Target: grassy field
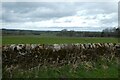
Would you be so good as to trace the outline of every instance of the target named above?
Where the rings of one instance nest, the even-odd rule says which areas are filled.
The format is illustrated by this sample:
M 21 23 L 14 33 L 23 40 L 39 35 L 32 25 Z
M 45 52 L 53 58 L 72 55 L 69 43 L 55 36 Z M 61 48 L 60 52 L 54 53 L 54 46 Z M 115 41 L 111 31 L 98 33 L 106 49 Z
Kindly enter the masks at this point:
M 95 38 L 85 38 L 81 37 L 83 38 L 75 37 L 46 37 L 36 36 L 32 36 L 28 35 L 30 36 L 3 36 L 2 39 L 2 43 L 5 44 L 11 44 L 16 43 L 14 44 L 20 43 L 18 44 L 23 43 L 33 43 L 38 44 L 36 43 L 40 44 L 44 43 L 45 44 L 52 44 L 57 43 L 58 44 L 65 43 L 69 43 L 67 44 L 72 43 L 118 43 L 118 39 L 116 38 L 103 38 L 99 37 Z
M 75 69 L 71 69 L 73 68 L 69 65 L 62 66 L 61 68 L 57 67 L 41 67 L 39 68 L 37 67 L 30 70 L 21 70 L 19 69 L 13 70 L 12 75 L 13 78 L 66 78 L 64 77 L 71 78 L 118 78 L 118 65 L 116 60 L 111 61 L 113 62 L 108 62 L 104 60 L 105 61 L 100 61 L 96 62 L 94 66 L 91 68 L 90 68 L 84 64 L 85 65 L 80 65 Z M 67 44 L 74 43 L 118 43 L 118 39 L 116 38 L 99 38 L 101 37 L 93 38 L 86 38 L 70 37 L 48 37 L 38 36 L 34 36 L 28 35 L 30 36 L 3 36 L 2 39 L 2 44 L 12 44 L 29 43 L 40 44 L 44 43 L 45 44 L 51 44 L 58 43 L 56 44 L 67 43 Z M 5 78 L 9 77 L 9 73 L 3 70 L 3 75 L 1 76 Z M 107 66 L 107 68 L 104 67 Z

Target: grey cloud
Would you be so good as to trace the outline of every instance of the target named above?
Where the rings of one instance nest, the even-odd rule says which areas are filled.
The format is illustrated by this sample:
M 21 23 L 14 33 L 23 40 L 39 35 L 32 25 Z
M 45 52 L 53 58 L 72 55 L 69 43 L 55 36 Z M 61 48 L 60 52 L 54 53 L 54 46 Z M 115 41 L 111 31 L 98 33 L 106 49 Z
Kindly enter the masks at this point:
M 77 11 L 81 11 L 80 16 L 86 16 L 87 20 L 88 19 L 90 18 L 91 20 L 90 16 L 94 16 L 91 18 L 96 19 L 97 18 L 96 15 L 103 14 L 109 14 L 114 13 L 118 13 L 118 7 L 117 3 L 107 2 L 100 2 L 98 3 L 95 2 L 91 3 L 83 3 L 84 5 L 83 4 L 81 8 L 78 7 L 77 10 Z M 76 6 L 80 6 L 79 5 L 79 3 L 76 3 Z M 82 11 L 85 11 L 83 14 Z
M 106 16 L 105 16 L 103 17 L 105 18 L 100 21 L 102 25 L 103 24 L 108 24 L 117 23 L 118 22 L 118 18 L 117 13 L 111 13 L 111 14 L 107 14 L 111 16 L 108 16 L 111 18 L 106 18 Z M 112 14 L 114 15 L 110 15 Z M 114 24 L 114 26 L 115 26 L 115 25 Z
M 108 3 L 103 2 L 97 3 L 91 3 L 79 2 L 75 3 L 65 2 L 59 2 L 61 3 L 57 2 L 6 2 L 8 3 L 4 2 L 6 3 L 2 3 L 2 10 L 3 8 L 2 14 L 2 18 L 3 22 L 9 23 L 13 22 L 12 23 L 16 22 L 14 23 L 27 22 L 31 21 L 34 22 L 43 21 L 51 19 L 53 20 L 55 19 L 64 17 L 77 15 L 78 10 L 80 12 L 79 16 L 84 16 L 87 20 L 94 19 L 98 19 L 97 15 L 102 14 L 108 14 L 108 15 L 112 13 L 117 13 L 118 9 L 117 3 L 113 3 L 107 2 Z M 116 23 L 117 21 L 117 15 L 114 16 L 110 19 L 105 19 L 107 18 L 100 20 L 100 27 L 103 24 L 107 24 Z M 70 20 L 66 20 L 65 22 L 71 22 Z M 82 12 L 84 10 L 87 12 Z M 105 17 L 104 15 L 103 17 Z M 85 21 L 84 23 L 86 23 Z M 91 24 L 90 26 L 92 26 Z
M 102 25 L 103 24 L 106 24 L 117 23 L 118 20 L 114 18 L 110 19 L 105 19 L 101 20 Z
M 3 3 L 2 7 L 3 7 L 4 10 L 5 8 L 5 12 L 3 14 L 3 21 L 9 22 L 10 21 L 16 22 L 17 21 L 19 22 L 21 18 L 21 22 L 22 20 L 23 22 L 26 17 L 26 21 L 30 21 L 43 20 L 41 19 L 45 20 L 46 19 L 57 18 L 61 17 L 74 15 L 75 13 L 74 9 L 71 8 L 73 7 L 68 4 L 62 3 L 22 3 L 18 2 L 20 3 Z M 13 19 L 17 18 L 16 21 Z M 12 11 L 14 12 L 11 12 Z
M 120 25 L 120 2 L 118 3 L 118 25 Z M 120 26 L 119 26 L 120 27 Z

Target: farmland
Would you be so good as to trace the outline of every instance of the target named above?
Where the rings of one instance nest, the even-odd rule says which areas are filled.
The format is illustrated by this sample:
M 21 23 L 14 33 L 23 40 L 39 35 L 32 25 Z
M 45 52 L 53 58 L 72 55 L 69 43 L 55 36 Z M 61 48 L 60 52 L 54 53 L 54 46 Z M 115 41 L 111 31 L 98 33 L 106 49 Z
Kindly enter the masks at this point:
M 27 35 L 23 36 L 25 35 L 21 36 L 20 35 L 18 36 L 3 36 L 2 39 L 2 43 L 5 44 L 16 44 L 20 43 L 18 44 L 23 43 L 24 44 L 25 43 L 29 43 L 38 44 L 36 43 L 43 44 L 56 44 L 54 43 L 58 44 L 67 43 L 65 44 L 76 43 L 118 43 L 118 39 L 116 38 L 111 38 L 113 37 L 108 38 L 102 37 L 63 37 L 49 36 L 39 36 L 31 35 Z
M 14 44 L 18 45 L 19 44 L 35 44 L 39 45 L 40 44 L 49 45 L 47 46 L 57 44 L 62 45 L 60 44 L 68 45 L 69 48 L 74 42 L 73 46 L 75 44 L 83 44 L 85 45 L 90 44 L 91 46 L 96 43 L 96 45 L 99 43 L 103 43 L 99 45 L 102 45 L 103 45 L 107 43 L 114 43 L 114 46 L 109 48 L 103 47 L 102 50 L 100 46 L 97 49 L 97 47 L 89 49 L 78 49 L 75 47 L 74 49 L 74 47 L 70 49 L 63 49 L 63 51 L 59 50 L 54 52 L 53 48 L 52 50 L 51 48 L 50 51 L 45 49 L 36 49 L 40 51 L 33 50 L 31 55 L 28 50 L 28 54 L 22 55 L 19 54 L 19 52 L 13 51 L 11 49 L 7 51 L 2 51 L 3 54 L 9 53 L 10 55 L 7 55 L 8 58 L 5 59 L 5 55 L 4 57 L 2 54 L 3 61 L 2 59 L 3 65 L 3 69 L 2 73 L 3 73 L 2 77 L 5 78 L 48 78 L 118 78 L 119 73 L 118 70 L 118 55 L 115 54 L 118 53 L 117 49 L 114 50 L 115 45 L 119 44 L 117 38 L 109 37 L 63 37 L 51 36 L 43 35 L 45 36 L 35 35 L 12 35 L 10 36 L 3 36 L 2 39 L 2 44 L 5 45 L 12 44 L 10 45 Z M 49 60 L 50 57 L 47 56 L 47 54 L 51 54 L 51 56 L 57 56 L 61 54 L 65 54 L 67 56 L 63 56 L 66 58 L 60 60 L 60 63 L 57 63 L 57 61 L 55 60 L 51 60 L 52 63 L 47 62 L 44 60 Z M 82 57 L 84 55 L 88 56 L 87 58 L 77 59 L 78 60 L 74 62 L 76 63 L 71 62 L 73 63 L 68 64 L 70 58 L 73 59 L 73 61 L 75 60 L 74 58 Z M 61 61 L 68 61 L 66 65 L 66 63 L 61 66 L 59 65 L 62 63 Z M 94 54 L 98 56 L 96 57 L 94 57 L 93 55 L 92 60 L 89 55 L 89 54 L 94 55 Z M 68 53 L 69 54 L 72 55 L 76 55 L 72 57 L 69 57 Z M 14 54 L 19 57 L 17 59 Z M 6 59 L 8 59 L 8 60 L 6 64 Z M 36 58 L 36 54 L 37 56 L 39 58 Z M 40 62 L 40 58 L 41 60 L 43 62 Z M 16 60 L 14 65 L 14 60 Z M 74 66 L 77 64 L 77 67 Z M 12 57 L 8 57 L 11 55 Z M 42 67 L 41 65 L 42 63 Z

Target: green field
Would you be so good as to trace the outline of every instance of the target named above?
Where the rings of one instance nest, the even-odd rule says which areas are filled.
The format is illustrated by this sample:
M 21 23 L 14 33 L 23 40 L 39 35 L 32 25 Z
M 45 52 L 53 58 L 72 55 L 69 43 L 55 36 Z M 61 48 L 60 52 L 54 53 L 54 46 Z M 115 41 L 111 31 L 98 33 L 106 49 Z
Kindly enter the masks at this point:
M 64 77 L 71 78 L 118 78 L 118 60 L 115 56 L 113 59 L 114 60 L 108 61 L 107 58 L 99 60 L 93 64 L 85 65 L 87 64 L 79 65 L 75 70 L 74 67 L 71 65 L 65 65 L 61 67 L 45 67 L 47 66 L 32 68 L 34 69 L 28 70 L 16 69 L 12 71 L 12 76 L 14 78 L 66 78 Z M 116 38 L 103 38 L 99 37 L 93 38 L 89 38 L 81 37 L 83 38 L 73 37 L 58 37 L 38 36 L 34 36 L 30 35 L 28 36 L 3 36 L 2 39 L 2 44 L 14 44 L 27 43 L 31 43 L 38 44 L 36 43 L 43 44 L 51 44 L 58 43 L 56 44 L 66 43 L 70 44 L 71 43 L 118 43 L 118 39 Z M 9 76 L 11 73 L 7 72 L 4 68 L 3 71 L 2 77 L 7 78 L 9 78 Z M 89 69 L 89 66 L 93 66 L 91 67 Z M 106 66 L 107 68 L 104 67 Z M 90 62 L 92 62 L 91 60 Z
M 56 43 L 58 44 L 65 43 L 69 43 L 67 44 L 72 43 L 118 43 L 118 39 L 116 38 L 106 38 L 97 37 L 95 38 L 96 37 L 92 38 L 88 37 L 90 38 L 86 37 L 87 38 L 83 37 L 54 37 L 50 36 L 52 37 L 46 37 L 36 36 L 32 36 L 28 35 L 30 36 L 3 36 L 2 39 L 2 44 L 15 44 L 13 43 L 17 44 L 20 43 L 18 44 L 23 43 L 27 43 L 40 44 L 44 44 L 42 43 L 47 44 L 52 44 Z

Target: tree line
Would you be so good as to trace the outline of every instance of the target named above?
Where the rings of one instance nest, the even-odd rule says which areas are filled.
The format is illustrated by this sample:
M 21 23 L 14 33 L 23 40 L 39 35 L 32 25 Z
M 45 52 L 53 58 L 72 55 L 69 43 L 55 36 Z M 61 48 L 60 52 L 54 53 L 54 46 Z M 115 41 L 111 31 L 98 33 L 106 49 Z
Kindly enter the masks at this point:
M 103 32 L 97 32 L 83 31 L 76 31 L 70 30 L 72 31 L 67 31 L 67 29 L 63 29 L 62 31 L 57 34 L 57 36 L 63 36 L 76 37 L 120 37 L 120 28 L 114 28 L 116 27 L 112 28 L 106 28 L 103 30 L 101 31 Z
M 67 29 L 64 29 L 60 31 L 40 31 L 26 30 L 20 30 L 6 29 L 2 29 L 2 34 L 3 36 L 8 35 L 40 35 L 38 36 L 43 35 L 51 36 L 49 35 L 52 34 L 52 36 L 65 37 L 120 37 L 120 28 L 114 28 L 116 27 L 112 28 L 106 28 L 103 30 L 101 31 L 103 32 L 98 32 L 84 31 L 76 31 L 72 30 L 68 31 Z

